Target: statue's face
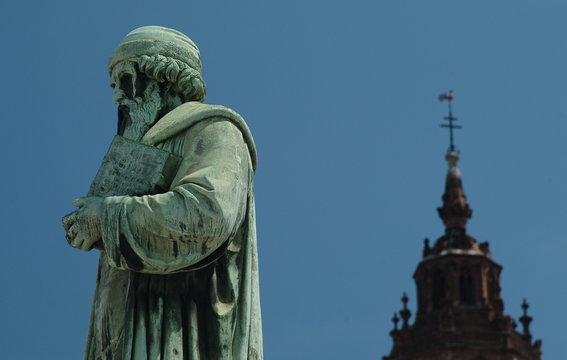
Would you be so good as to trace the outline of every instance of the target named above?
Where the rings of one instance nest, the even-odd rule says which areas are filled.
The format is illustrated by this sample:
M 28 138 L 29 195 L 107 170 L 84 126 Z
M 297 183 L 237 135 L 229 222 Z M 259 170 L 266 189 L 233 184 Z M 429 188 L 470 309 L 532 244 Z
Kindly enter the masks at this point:
M 141 79 L 134 64 L 128 61 L 124 61 L 115 66 L 112 72 L 110 85 L 114 90 L 113 102 L 119 105 L 124 105 L 128 102 L 127 100 L 133 101 L 137 97 L 142 97 L 145 89 L 145 79 Z
M 153 123 L 157 120 L 157 116 L 162 104 L 158 83 L 154 80 L 150 80 L 142 73 L 137 71 L 135 63 L 125 61 L 118 64 L 113 68 L 111 76 L 111 86 L 114 90 L 113 102 L 119 105 L 118 110 L 119 134 L 131 139 L 137 140 L 141 138 Z

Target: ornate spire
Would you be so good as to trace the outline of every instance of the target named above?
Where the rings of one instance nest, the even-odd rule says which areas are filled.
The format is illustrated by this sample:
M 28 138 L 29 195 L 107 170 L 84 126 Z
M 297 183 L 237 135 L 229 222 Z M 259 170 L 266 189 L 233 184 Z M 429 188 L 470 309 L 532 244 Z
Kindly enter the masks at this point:
M 450 152 L 446 157 L 449 167 L 446 179 L 445 192 L 442 197 L 443 202 L 443 206 L 438 209 L 439 215 L 445 224 L 447 232 L 458 229 L 464 230 L 468 219 L 472 216 L 472 211 L 467 203 L 462 187 L 461 175 L 457 165 L 460 156 L 455 152 Z
M 443 202 L 443 206 L 437 210 L 445 225 L 448 233 L 452 230 L 465 230 L 467 219 L 471 217 L 472 212 L 467 203 L 462 187 L 462 183 L 460 171 L 457 166 L 459 156 L 455 149 L 453 138 L 453 128 L 461 128 L 461 126 L 453 125 L 453 121 L 458 119 L 452 115 L 451 103 L 454 97 L 454 93 L 451 89 L 449 94 L 440 94 L 439 101 L 448 100 L 449 116 L 443 118 L 449 121 L 449 125 L 443 124 L 440 126 L 450 128 L 450 146 L 446 157 L 449 167 L 446 179 L 445 193 L 442 198 Z

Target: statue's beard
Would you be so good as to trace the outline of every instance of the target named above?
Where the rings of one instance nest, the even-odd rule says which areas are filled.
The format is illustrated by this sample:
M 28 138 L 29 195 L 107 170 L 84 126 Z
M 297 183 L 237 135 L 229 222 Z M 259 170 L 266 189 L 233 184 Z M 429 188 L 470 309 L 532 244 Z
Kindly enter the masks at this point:
M 137 97 L 133 99 L 122 99 L 118 108 L 118 133 L 124 137 L 136 141 L 140 140 L 143 136 L 156 121 L 161 108 L 162 103 L 157 82 L 147 86 L 144 92 L 143 98 Z

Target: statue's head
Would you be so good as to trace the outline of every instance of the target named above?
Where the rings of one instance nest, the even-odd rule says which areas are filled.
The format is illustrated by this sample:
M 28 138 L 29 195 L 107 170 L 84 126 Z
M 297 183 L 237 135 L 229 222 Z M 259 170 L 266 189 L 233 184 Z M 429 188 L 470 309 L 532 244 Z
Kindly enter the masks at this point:
M 109 62 L 109 72 L 114 93 L 113 101 L 119 105 L 119 134 L 132 138 L 140 138 L 155 121 L 181 103 L 189 101 L 204 101 L 206 94 L 206 87 L 201 75 L 200 53 L 193 41 L 183 34 L 175 30 L 157 26 L 146 26 L 134 30 L 125 37 L 111 55 Z

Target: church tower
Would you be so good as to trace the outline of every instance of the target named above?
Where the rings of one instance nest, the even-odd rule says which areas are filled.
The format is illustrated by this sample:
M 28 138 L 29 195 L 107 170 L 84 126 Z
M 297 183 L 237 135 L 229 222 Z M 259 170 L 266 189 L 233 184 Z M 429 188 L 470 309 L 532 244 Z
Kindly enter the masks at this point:
M 384 360 L 541 360 L 541 339 L 533 342 L 529 327 L 532 318 L 526 314 L 528 306 L 525 300 L 523 305 L 524 315 L 518 319 L 522 325 L 522 331 L 517 331 L 515 321 L 504 313 L 504 305 L 500 295 L 500 274 L 502 267 L 492 259 L 488 243 L 479 243 L 466 232 L 466 224 L 472 213 L 463 190 L 461 174 L 458 165 L 459 156 L 453 145 L 453 118 L 451 112 L 452 92 L 439 98 L 449 100 L 449 126 L 451 133 L 451 145 L 447 155 L 448 169 L 442 206 L 437 210 L 445 226 L 445 233 L 430 247 L 429 240 L 425 239 L 423 256 L 414 274 L 417 290 L 417 313 L 413 325 L 409 324 L 411 313 L 407 306 L 408 299 L 405 293 L 402 299 L 403 309 L 393 316 L 394 328 L 390 333 L 393 339 L 393 347 L 389 356 L 383 356 Z M 400 317 L 402 322 L 398 328 Z

